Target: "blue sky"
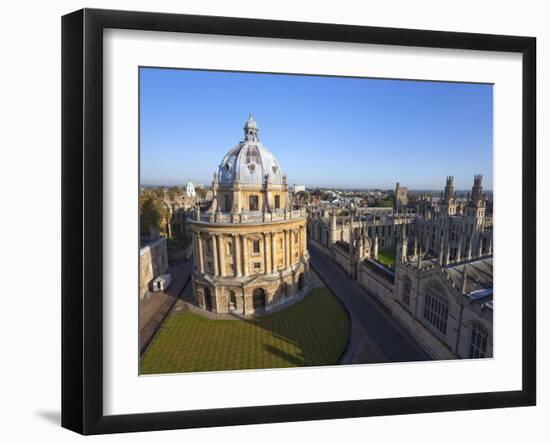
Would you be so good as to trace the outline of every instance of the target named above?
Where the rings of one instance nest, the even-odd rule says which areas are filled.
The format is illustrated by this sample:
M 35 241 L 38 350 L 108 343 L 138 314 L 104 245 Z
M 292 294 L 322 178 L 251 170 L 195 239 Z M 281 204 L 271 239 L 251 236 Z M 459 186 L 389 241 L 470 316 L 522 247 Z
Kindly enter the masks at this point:
M 397 181 L 411 189 L 442 189 L 447 175 L 455 176 L 455 189 L 471 188 L 474 174 L 484 174 L 484 189 L 492 190 L 493 110 L 493 90 L 491 85 L 396 80 L 221 72 L 149 68 L 140 68 L 140 103 L 141 183 L 145 185 L 178 185 L 191 181 L 208 185 L 223 156 L 243 138 L 242 127 L 249 113 L 253 114 L 260 129 L 259 137 L 263 144 L 275 154 L 290 183 L 310 186 L 356 188 L 393 188 Z

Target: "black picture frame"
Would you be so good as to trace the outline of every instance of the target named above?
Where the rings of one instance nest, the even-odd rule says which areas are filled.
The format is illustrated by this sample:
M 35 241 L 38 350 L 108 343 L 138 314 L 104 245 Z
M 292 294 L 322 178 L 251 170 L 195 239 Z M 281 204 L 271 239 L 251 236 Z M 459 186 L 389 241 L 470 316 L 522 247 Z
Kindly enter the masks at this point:
M 205 16 L 84 9 L 64 16 L 62 22 L 62 426 L 83 434 L 94 434 L 293 421 L 524 406 L 536 405 L 536 75 L 536 38 L 526 37 L 386 28 Z M 103 30 L 109 28 L 325 41 L 510 52 L 522 54 L 523 77 L 522 118 L 523 197 L 522 218 L 523 223 L 522 300 L 522 389 L 515 391 L 378 399 L 300 404 L 291 404 L 107 416 L 103 413 L 102 273 L 103 259 L 102 238 L 103 152 L 103 87 Z

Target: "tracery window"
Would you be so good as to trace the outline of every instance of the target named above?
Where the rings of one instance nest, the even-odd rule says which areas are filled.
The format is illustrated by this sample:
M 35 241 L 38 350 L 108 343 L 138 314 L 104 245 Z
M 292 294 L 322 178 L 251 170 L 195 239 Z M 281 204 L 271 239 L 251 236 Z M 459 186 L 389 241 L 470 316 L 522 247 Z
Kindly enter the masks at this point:
M 474 322 L 472 325 L 470 339 L 469 358 L 483 358 L 486 356 L 487 346 L 489 334 L 488 330 L 479 322 Z
M 446 335 L 448 315 L 448 303 L 446 299 L 432 288 L 428 287 L 426 290 L 426 296 L 424 308 L 424 319 L 432 326 L 444 335 Z

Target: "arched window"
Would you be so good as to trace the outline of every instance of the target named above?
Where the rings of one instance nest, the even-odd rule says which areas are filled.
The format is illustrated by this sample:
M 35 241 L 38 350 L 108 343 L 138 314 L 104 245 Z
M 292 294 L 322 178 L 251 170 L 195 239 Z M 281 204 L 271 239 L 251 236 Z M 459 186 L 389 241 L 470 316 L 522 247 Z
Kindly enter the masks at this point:
M 249 210 L 251 211 L 255 211 L 259 210 L 258 196 L 256 195 L 250 195 L 249 198 Z
M 277 195 L 275 197 L 275 209 L 279 209 L 280 207 L 280 197 L 281 196 Z
M 479 322 L 473 322 L 471 328 L 470 343 L 469 354 L 469 358 L 483 358 L 486 356 L 487 346 L 489 334 L 488 330 Z
M 265 309 L 266 303 L 266 297 L 264 289 L 260 288 L 256 288 L 253 292 L 253 306 L 255 311 L 257 310 L 261 310 Z
M 403 303 L 408 306 L 410 303 L 411 282 L 409 276 L 405 276 L 403 280 L 403 284 L 402 299 Z
M 427 287 L 426 292 L 424 311 L 424 319 L 432 326 L 444 335 L 446 335 L 448 315 L 448 303 L 444 296 L 439 293 L 432 287 Z
M 236 296 L 234 291 L 230 291 L 229 304 L 229 310 L 232 311 L 236 309 Z
M 304 287 L 304 279 L 303 274 L 302 272 L 299 276 L 298 281 L 298 290 L 302 290 Z
M 212 311 L 212 304 L 213 306 L 212 300 L 212 296 L 209 288 L 205 286 L 204 291 L 204 308 L 209 311 Z

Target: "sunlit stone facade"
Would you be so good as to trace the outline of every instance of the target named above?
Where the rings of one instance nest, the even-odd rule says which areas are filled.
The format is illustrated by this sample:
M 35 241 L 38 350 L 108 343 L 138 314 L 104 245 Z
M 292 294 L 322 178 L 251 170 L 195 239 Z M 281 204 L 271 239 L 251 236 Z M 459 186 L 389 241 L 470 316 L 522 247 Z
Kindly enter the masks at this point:
M 227 153 L 220 164 L 212 183 L 213 199 L 208 209 L 202 212 L 198 206 L 190 222 L 193 235 L 194 270 L 192 279 L 195 301 L 199 307 L 217 314 L 251 315 L 266 312 L 278 306 L 289 305 L 308 289 L 309 255 L 307 250 L 306 213 L 304 209 L 293 209 L 289 201 L 287 179 L 274 156 L 259 142 L 258 127 L 251 115 L 244 126 L 244 140 Z

